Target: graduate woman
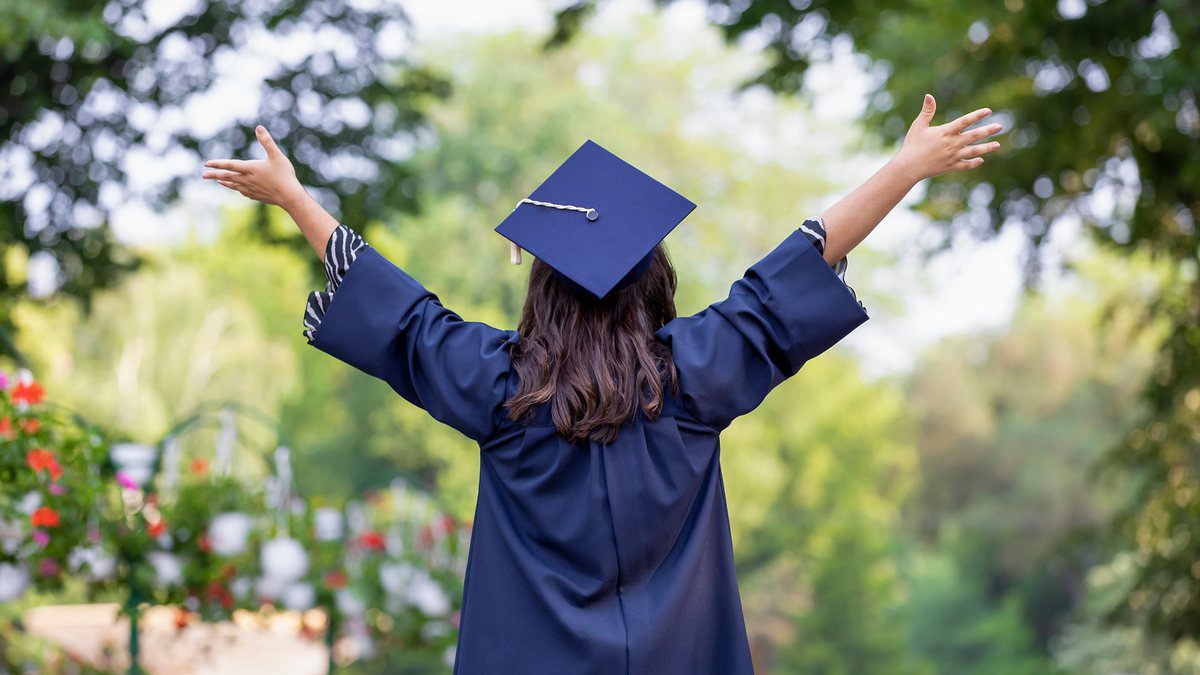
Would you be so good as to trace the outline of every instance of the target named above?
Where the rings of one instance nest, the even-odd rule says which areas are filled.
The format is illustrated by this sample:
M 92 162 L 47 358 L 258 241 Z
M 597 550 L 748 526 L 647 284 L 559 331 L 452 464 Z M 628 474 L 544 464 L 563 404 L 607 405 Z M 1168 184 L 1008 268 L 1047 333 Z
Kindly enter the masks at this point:
M 692 316 L 675 316 L 675 273 L 660 243 L 695 205 L 590 140 L 584 144 L 529 196 L 514 195 L 515 208 L 496 230 L 512 242 L 515 263 L 522 248 L 534 255 L 522 317 L 515 331 L 464 320 L 318 205 L 297 182 L 292 165 L 261 125 L 256 130 L 265 160 L 209 160 L 204 176 L 255 200 L 284 207 L 325 264 L 328 286 L 308 297 L 303 334 L 318 349 L 386 382 L 407 400 L 480 444 L 480 485 L 467 567 L 455 672 L 466 674 L 737 674 L 753 672 L 737 585 L 721 470 L 718 436 L 735 418 L 751 411 L 778 385 L 868 319 L 863 307 L 839 277 L 847 256 L 919 180 L 977 166 L 999 143 L 983 140 L 1002 130 L 998 124 L 969 128 L 991 113 L 983 108 L 941 126 L 932 126 L 935 100 L 928 95 L 899 152 L 865 183 L 816 218 L 780 225 L 781 243 L 734 282 L 727 297 Z

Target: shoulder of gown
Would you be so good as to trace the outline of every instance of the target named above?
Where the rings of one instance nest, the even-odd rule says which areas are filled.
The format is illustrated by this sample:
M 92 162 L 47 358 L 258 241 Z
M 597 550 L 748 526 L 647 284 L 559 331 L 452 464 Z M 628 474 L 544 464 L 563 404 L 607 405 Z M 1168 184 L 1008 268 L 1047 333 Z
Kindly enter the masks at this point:
M 342 275 L 338 276 L 327 301 L 313 328 L 309 344 L 386 383 L 408 401 L 426 410 L 431 416 L 479 442 L 491 435 L 503 421 L 503 404 L 510 365 L 508 345 L 514 338 L 514 331 L 504 331 L 480 322 L 466 321 L 442 305 L 438 297 L 370 246 L 360 246 L 352 257 L 335 259 L 334 269 L 341 269 L 339 261 L 349 260 Z
M 686 409 L 699 421 L 717 429 L 725 428 L 737 417 L 755 409 L 772 389 L 799 371 L 804 363 L 824 352 L 868 319 L 866 310 L 840 276 L 846 269 L 845 257 L 833 268 L 823 259 L 824 225 L 819 219 L 809 219 L 733 283 L 726 298 L 691 316 L 677 318 L 658 330 L 656 335 L 670 347 L 679 377 L 680 396 Z

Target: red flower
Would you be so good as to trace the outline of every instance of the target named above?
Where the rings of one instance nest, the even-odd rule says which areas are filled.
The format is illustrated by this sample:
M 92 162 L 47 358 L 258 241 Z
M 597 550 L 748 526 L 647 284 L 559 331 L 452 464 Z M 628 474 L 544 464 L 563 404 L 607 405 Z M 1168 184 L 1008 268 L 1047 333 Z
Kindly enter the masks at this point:
M 52 480 L 57 480 L 62 477 L 62 468 L 59 464 L 59 460 L 54 459 L 54 454 L 48 450 L 40 448 L 34 448 L 25 454 L 25 460 L 35 473 L 40 473 L 44 470 L 48 471 Z
M 53 480 L 57 481 L 61 476 L 63 471 L 53 454 L 49 451 L 41 448 L 36 448 L 27 452 L 27 462 L 31 469 L 36 473 L 47 470 Z
M 7 415 L 3 417 L 0 417 L 0 435 L 11 437 L 13 435 L 13 427 L 10 419 Z
M 421 550 L 431 550 L 433 543 L 434 537 L 431 526 L 426 524 L 421 527 L 418 536 L 417 547 Z
M 33 434 L 37 432 L 40 427 L 40 421 L 36 418 L 29 418 L 21 421 L 20 423 L 23 430 L 28 434 Z
M 344 573 L 340 570 L 332 570 L 327 572 L 324 578 L 324 582 L 326 586 L 332 589 L 339 589 L 344 588 L 347 584 L 347 579 Z
M 361 534 L 358 538 L 359 545 L 365 548 L 375 550 L 383 550 L 385 546 L 385 540 L 383 535 L 377 531 L 369 531 Z
M 223 609 L 228 610 L 233 606 L 234 600 L 228 589 L 218 581 L 214 581 L 209 583 L 208 591 L 208 595 L 219 602 Z
M 209 471 L 209 465 L 206 459 L 202 458 L 194 458 L 190 464 L 190 469 L 193 474 L 200 477 L 203 477 L 207 475 Z
M 60 522 L 60 517 L 58 512 L 52 508 L 48 507 L 38 507 L 31 515 L 31 521 L 34 527 L 51 527 L 58 526 Z
M 456 518 L 451 514 L 444 514 L 442 517 L 442 531 L 448 534 L 454 532 L 456 527 Z
M 148 531 L 152 537 L 157 538 L 166 532 L 166 525 L 165 520 L 159 518 L 149 524 Z
M 40 448 L 34 448 L 27 453 L 27 462 L 31 469 L 36 473 L 48 468 L 54 460 L 53 452 Z
M 197 540 L 197 548 L 203 552 L 211 552 L 212 548 L 211 541 L 207 533 L 200 535 Z
M 42 386 L 36 382 L 22 383 L 15 384 L 12 390 L 12 397 L 13 401 L 18 403 L 23 402 L 30 404 L 35 404 L 42 401 L 44 397 L 44 390 Z

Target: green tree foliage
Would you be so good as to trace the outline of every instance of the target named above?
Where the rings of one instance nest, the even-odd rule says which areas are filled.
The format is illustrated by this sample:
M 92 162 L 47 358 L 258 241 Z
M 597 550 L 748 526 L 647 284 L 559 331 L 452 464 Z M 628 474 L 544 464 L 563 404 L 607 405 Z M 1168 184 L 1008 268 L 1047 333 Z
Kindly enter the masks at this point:
M 43 256 L 57 267 L 59 293 L 86 300 L 94 289 L 108 286 L 137 260 L 115 242 L 106 219 L 113 209 L 130 199 L 143 199 L 160 206 L 177 196 L 184 181 L 195 181 L 202 158 L 245 155 L 253 145 L 252 122 L 266 123 L 299 161 L 301 181 L 328 188 L 319 193 L 326 204 L 355 219 L 386 205 L 403 206 L 412 202 L 413 190 L 402 160 L 420 122 L 419 103 L 425 94 L 442 90 L 443 83 L 406 60 L 406 16 L 395 7 L 360 9 L 358 4 L 294 0 L 251 4 L 234 0 L 193 3 L 117 2 L 0 0 L 0 250 L 0 331 L 10 329 L 13 304 L 29 294 L 27 260 Z M 236 93 L 254 111 L 244 119 L 204 120 L 196 113 L 228 93 L 213 89 L 219 75 L 244 60 L 247 72 L 262 69 L 262 87 Z M 130 182 L 129 160 L 159 161 L 163 171 L 150 186 Z
M 1200 113 L 1196 73 L 1200 71 L 1200 15 L 1193 0 L 1108 1 L 1082 0 L 1008 0 L 984 3 L 959 1 L 707 0 L 710 19 L 732 39 L 763 45 L 772 61 L 749 81 L 787 92 L 801 91 L 809 65 L 855 50 L 867 59 L 880 84 L 868 103 L 866 123 L 886 139 L 901 139 L 924 91 L 939 99 L 939 116 L 952 117 L 985 105 L 997 110 L 1009 130 L 1005 147 L 977 171 L 946 176 L 932 182 L 920 208 L 940 225 L 946 244 L 957 230 L 986 235 L 1010 226 L 1022 229 L 1031 245 L 1026 265 L 1032 274 L 1039 267 L 1039 249 L 1059 224 L 1081 222 L 1094 238 L 1124 253 L 1146 249 L 1175 263 L 1176 279 L 1148 309 L 1170 321 L 1171 331 L 1145 393 L 1146 413 L 1136 430 L 1105 458 L 1137 478 L 1142 492 L 1120 520 L 1140 552 L 1138 581 L 1126 607 L 1131 619 L 1149 621 L 1171 635 L 1200 635 L 1200 574 L 1193 564 L 1200 556 L 1200 477 L 1195 466 L 1200 426 L 1200 176 Z M 552 44 L 568 40 L 598 0 L 577 0 L 561 12 Z
M 922 359 L 908 382 L 907 402 L 916 422 L 921 481 L 906 506 L 905 517 L 921 548 L 909 571 L 911 620 L 908 627 L 915 648 L 938 664 L 939 672 L 1047 672 L 1049 647 L 1090 600 L 1089 569 L 1107 555 L 1110 546 L 1104 526 L 1133 493 L 1126 484 L 1103 480 L 1091 468 L 1140 414 L 1139 392 L 1151 368 L 1163 326 L 1148 331 L 1141 324 L 1142 310 L 1170 274 L 1142 260 L 1132 265 L 1110 254 L 1087 257 L 1077 265 L 1080 275 L 1069 290 L 1050 297 L 1030 297 L 1024 301 L 1011 325 L 990 334 L 952 337 L 935 346 Z
M 986 581 L 964 568 L 951 556 L 935 553 L 917 555 L 910 563 L 908 584 L 909 598 L 905 608 L 905 636 L 912 650 L 928 659 L 936 673 L 969 673 L 983 675 L 1038 675 L 1058 672 L 1048 657 L 1037 649 L 1034 636 L 1026 620 L 1022 599 L 1016 593 L 1003 596 L 998 600 L 987 597 Z

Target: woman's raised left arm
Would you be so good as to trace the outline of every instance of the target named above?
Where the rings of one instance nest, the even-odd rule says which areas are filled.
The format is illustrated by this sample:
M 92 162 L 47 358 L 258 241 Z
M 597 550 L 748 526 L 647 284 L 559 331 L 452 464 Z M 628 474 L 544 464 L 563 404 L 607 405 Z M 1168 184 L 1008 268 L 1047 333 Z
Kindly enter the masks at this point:
M 999 142 L 974 143 L 1000 132 L 1003 126 L 995 123 L 968 130 L 970 126 L 992 114 L 989 108 L 981 108 L 943 125 L 930 126 L 937 105 L 932 95 L 926 94 L 921 112 L 911 124 L 900 150 L 889 162 L 860 186 L 822 213 L 822 218 L 828 228 L 824 256 L 831 266 L 835 265 L 863 240 L 920 180 L 949 172 L 976 168 L 984 162 L 982 155 L 999 149 Z

